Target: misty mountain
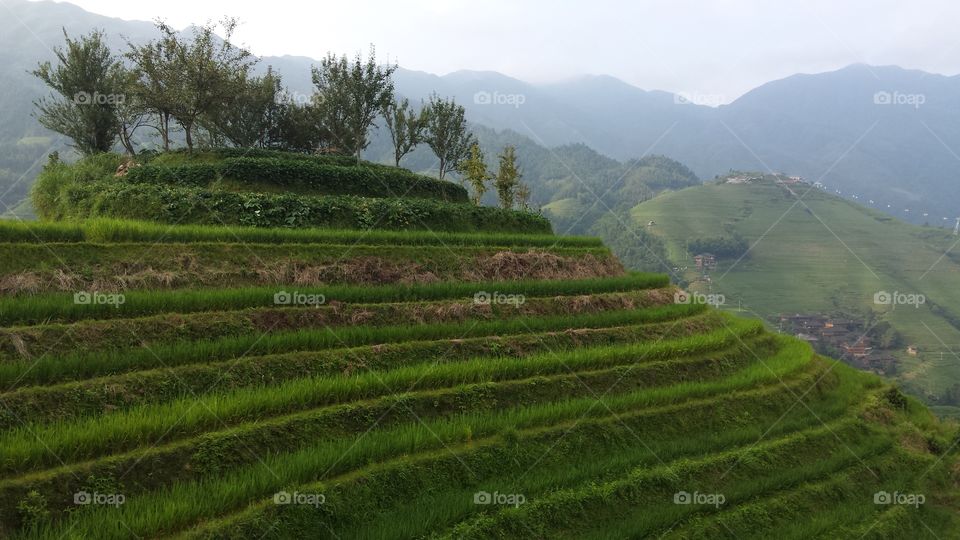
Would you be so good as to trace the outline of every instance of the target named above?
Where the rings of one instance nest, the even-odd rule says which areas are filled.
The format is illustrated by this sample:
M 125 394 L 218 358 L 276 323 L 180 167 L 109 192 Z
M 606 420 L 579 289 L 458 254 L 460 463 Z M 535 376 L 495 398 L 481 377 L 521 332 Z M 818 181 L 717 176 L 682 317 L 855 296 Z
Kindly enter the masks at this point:
M 796 75 L 758 87 L 728 105 L 710 108 L 666 92 L 641 90 L 609 76 L 592 76 L 536 87 L 495 75 L 475 74 L 471 79 L 460 73 L 436 79 L 473 80 L 473 86 L 464 88 L 461 82 L 444 87 L 464 103 L 471 118 L 495 128 L 511 128 L 549 145 L 580 142 L 620 160 L 652 153 L 667 155 L 684 163 L 705 179 L 732 169 L 770 170 L 803 176 L 865 202 L 875 200 L 874 206 L 914 222 L 935 221 L 960 215 L 960 193 L 954 187 L 960 173 L 960 79 L 890 66 L 853 65 L 837 71 L 812 75 Z M 476 103 L 475 93 L 525 93 L 522 105 Z
M 728 104 L 716 107 L 699 104 L 712 96 L 677 96 L 668 92 L 642 90 L 610 76 L 586 76 L 549 84 L 532 84 L 491 71 L 459 71 L 442 76 L 399 68 L 395 76 L 397 92 L 416 101 L 434 92 L 455 98 L 466 107 L 469 121 L 499 130 L 511 130 L 545 147 L 581 143 L 620 161 L 652 154 L 662 154 L 682 162 L 703 179 L 731 170 L 773 170 L 820 181 L 848 196 L 857 195 L 861 203 L 874 199 L 877 208 L 916 222 L 940 223 L 942 217 L 960 216 L 960 192 L 953 187 L 960 173 L 960 79 L 890 66 L 853 65 L 837 71 L 810 75 L 799 74 L 762 85 Z M 49 135 L 30 118 L 31 102 L 45 91 L 27 72 L 39 62 L 53 56 L 49 48 L 62 42 L 61 26 L 76 35 L 95 27 L 105 29 L 120 51 L 126 38 L 138 41 L 154 36 L 151 24 L 94 15 L 67 3 L 7 1 L 10 16 L 0 20 L 0 82 L 5 90 L 0 98 L 0 145 L 10 145 L 30 136 Z M 273 67 L 295 93 L 310 94 L 310 57 L 263 57 L 260 68 Z

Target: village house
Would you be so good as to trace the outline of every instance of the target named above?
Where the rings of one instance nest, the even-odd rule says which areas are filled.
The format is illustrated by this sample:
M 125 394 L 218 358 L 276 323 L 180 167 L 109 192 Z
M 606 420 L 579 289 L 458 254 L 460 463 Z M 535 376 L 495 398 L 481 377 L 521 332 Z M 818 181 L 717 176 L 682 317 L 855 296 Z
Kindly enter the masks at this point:
M 842 346 L 845 356 L 855 359 L 865 358 L 873 348 L 869 346 L 870 344 L 869 339 L 865 337 L 860 337 L 852 343 L 847 343 Z
M 697 269 L 701 270 L 706 269 L 715 270 L 717 266 L 716 259 L 714 255 L 707 253 L 703 254 L 699 254 L 694 257 L 694 261 Z

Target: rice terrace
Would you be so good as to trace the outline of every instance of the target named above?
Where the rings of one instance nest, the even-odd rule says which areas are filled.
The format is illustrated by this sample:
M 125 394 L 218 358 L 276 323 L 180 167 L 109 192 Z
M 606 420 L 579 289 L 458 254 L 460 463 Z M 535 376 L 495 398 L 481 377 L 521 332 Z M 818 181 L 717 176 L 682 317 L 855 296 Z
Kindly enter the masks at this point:
M 533 215 L 501 210 L 492 232 L 469 221 L 474 210 L 436 195 L 434 217 L 451 231 L 431 232 L 419 222 L 368 229 L 205 225 L 211 215 L 161 202 L 133 181 L 112 177 L 120 156 L 47 167 L 35 195 L 58 203 L 41 211 L 89 220 L 0 225 L 3 240 L 0 357 L 3 532 L 16 537 L 335 537 L 342 538 L 699 536 L 775 528 L 793 537 L 879 535 L 924 525 L 945 530 L 955 524 L 950 505 L 952 456 L 939 459 L 956 434 L 881 379 L 813 354 L 808 345 L 704 305 L 678 303 L 666 276 L 625 272 L 599 240 L 551 235 Z M 369 172 L 365 164 L 336 165 L 279 154 L 266 159 L 277 168 L 307 162 L 337 173 Z M 873 504 L 882 493 L 923 494 L 923 505 Z M 305 175 L 311 204 L 327 204 L 321 182 Z M 172 183 L 184 169 L 157 169 L 149 174 Z M 176 187 L 209 199 L 209 206 L 222 205 L 219 193 Z M 796 520 L 799 513 L 822 507 L 814 520 Z M 259 192 L 235 191 L 221 197 L 263 197 Z M 164 225 L 183 216 L 198 225 Z
M 273 70 L 254 78 L 250 53 L 232 46 L 229 20 L 221 44 L 208 24 L 188 38 L 159 23 L 158 42 L 123 49 L 123 61 L 110 56 L 103 34 L 68 38 L 59 64 L 42 64 L 36 74 L 58 95 L 37 104 L 42 124 L 70 134 L 73 149 L 44 156 L 28 202 L 39 220 L 0 219 L 0 538 L 33 539 L 219 538 L 330 538 L 334 539 L 505 538 L 956 538 L 960 529 L 960 471 L 957 422 L 937 415 L 888 380 L 818 353 L 808 343 L 683 291 L 664 273 L 631 270 L 597 236 L 564 234 L 533 204 L 514 145 L 501 147 L 491 171 L 456 102 L 433 95 L 419 113 L 393 96 L 392 66 L 330 55 L 312 74 L 320 96 L 307 104 L 285 99 Z M 84 62 L 105 61 L 101 82 L 123 86 L 141 110 L 94 102 L 110 121 L 70 115 L 92 105 L 62 99 Z M 207 109 L 178 109 L 150 93 L 177 83 Z M 418 143 L 436 154 L 436 175 L 399 166 Z M 363 159 L 377 118 L 394 163 Z M 213 70 L 230 92 L 198 87 L 169 73 L 207 73 Z M 140 147 L 127 114 L 156 124 L 159 141 Z M 155 63 L 179 58 L 181 71 L 162 71 Z M 683 219 L 664 212 L 659 221 Z M 69 130 L 74 121 L 91 130 Z

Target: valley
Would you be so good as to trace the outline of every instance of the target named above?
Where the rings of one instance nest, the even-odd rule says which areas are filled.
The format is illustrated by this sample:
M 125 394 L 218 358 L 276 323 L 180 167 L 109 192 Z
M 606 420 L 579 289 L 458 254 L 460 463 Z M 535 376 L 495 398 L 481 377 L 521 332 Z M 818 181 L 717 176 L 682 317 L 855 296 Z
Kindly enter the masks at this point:
M 861 335 L 871 338 L 877 355 L 895 357 L 896 370 L 889 374 L 911 392 L 952 413 L 954 404 L 943 399 L 960 375 L 960 366 L 955 353 L 960 342 L 960 331 L 956 325 L 960 295 L 955 285 L 960 274 L 953 248 L 958 240 L 951 228 L 922 227 L 910 225 L 838 197 L 806 183 L 783 185 L 768 177 L 752 183 L 716 183 L 667 193 L 635 207 L 631 213 L 637 224 L 657 223 L 648 228 L 666 243 L 671 264 L 678 268 L 677 276 L 693 290 L 719 292 L 727 296 L 724 308 L 760 318 L 779 328 L 782 316 L 817 315 L 856 320 Z M 749 248 L 745 253 L 719 258 L 715 269 L 706 272 L 698 271 L 687 243 L 689 238 L 741 237 Z M 924 295 L 923 304 L 875 303 L 875 295 Z M 892 334 L 886 338 L 893 346 L 881 347 L 878 342 L 889 324 Z M 835 345 L 832 352 L 843 357 L 843 350 Z M 810 333 L 796 328 L 794 333 Z

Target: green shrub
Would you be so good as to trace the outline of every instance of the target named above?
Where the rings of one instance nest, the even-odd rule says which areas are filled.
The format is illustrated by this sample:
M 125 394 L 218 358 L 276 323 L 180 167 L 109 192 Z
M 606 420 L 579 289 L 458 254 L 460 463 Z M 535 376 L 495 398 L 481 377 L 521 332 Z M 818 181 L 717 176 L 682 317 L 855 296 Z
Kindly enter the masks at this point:
M 61 219 L 68 217 L 62 213 L 73 205 L 63 199 L 71 195 L 70 188 L 79 183 L 89 183 L 112 176 L 125 158 L 115 154 L 97 154 L 83 159 L 74 164 L 69 164 L 56 160 L 51 160 L 44 168 L 38 176 L 31 193 L 31 198 L 38 216 L 45 219 Z
M 33 489 L 17 505 L 17 509 L 21 520 L 25 527 L 30 528 L 35 528 L 41 526 L 49 521 L 50 515 L 48 508 L 48 500 L 39 492 Z

